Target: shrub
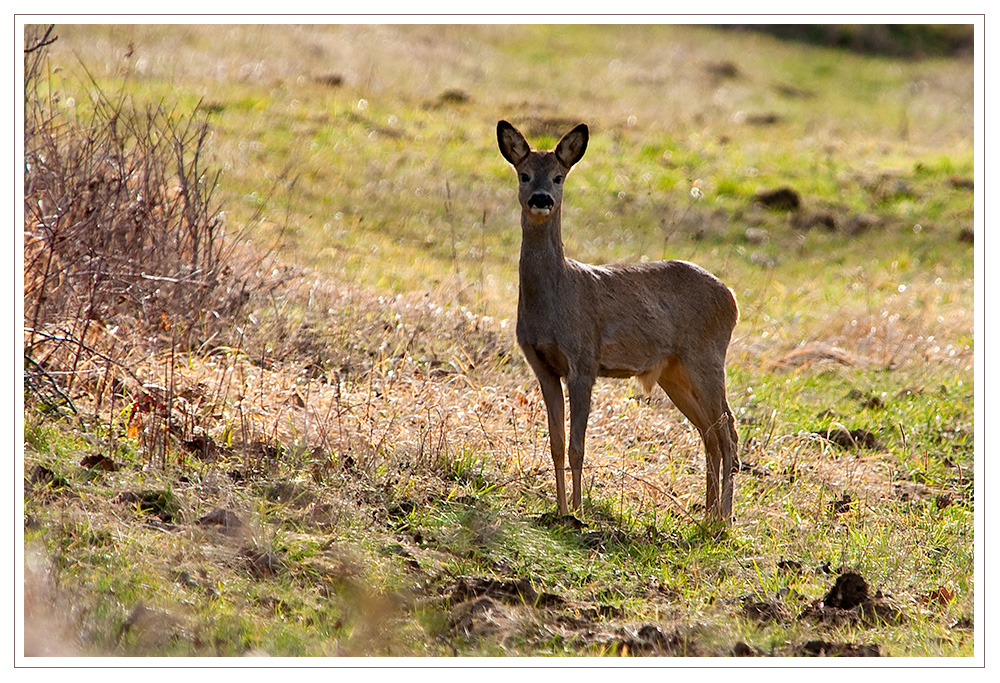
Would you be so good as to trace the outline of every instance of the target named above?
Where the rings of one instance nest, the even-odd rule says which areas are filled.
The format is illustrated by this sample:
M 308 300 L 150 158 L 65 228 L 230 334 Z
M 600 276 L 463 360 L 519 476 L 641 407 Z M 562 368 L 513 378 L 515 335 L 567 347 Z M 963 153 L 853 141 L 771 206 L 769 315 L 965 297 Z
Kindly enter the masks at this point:
M 46 49 L 54 40 L 51 28 L 25 27 L 24 307 L 26 385 L 39 391 L 43 386 L 67 399 L 75 382 L 107 379 L 108 364 L 127 369 L 131 358 L 165 349 L 188 350 L 224 342 L 261 279 L 257 262 L 234 252 L 236 241 L 228 238 L 215 191 L 220 172 L 209 169 L 206 161 L 207 123 L 167 108 L 164 104 L 140 107 L 126 94 L 108 96 L 91 76 L 92 102 L 78 104 L 75 118 L 59 103 L 46 62 Z

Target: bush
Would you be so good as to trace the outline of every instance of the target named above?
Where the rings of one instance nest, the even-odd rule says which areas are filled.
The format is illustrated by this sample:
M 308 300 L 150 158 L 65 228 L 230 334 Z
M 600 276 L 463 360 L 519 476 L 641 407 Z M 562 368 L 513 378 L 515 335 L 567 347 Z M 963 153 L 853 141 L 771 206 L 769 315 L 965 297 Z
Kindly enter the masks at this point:
M 210 170 L 205 161 L 209 127 L 193 115 L 182 116 L 162 105 L 140 108 L 126 95 L 107 96 L 92 78 L 93 101 L 78 106 L 75 119 L 68 116 L 53 88 L 46 62 L 46 47 L 54 41 L 51 28 L 26 27 L 25 72 L 25 144 L 24 305 L 26 385 L 36 392 L 68 400 L 75 382 L 107 381 L 109 364 L 128 371 L 129 359 L 163 350 L 184 351 L 226 342 L 260 280 L 258 263 L 234 252 L 235 241 L 227 238 L 222 211 L 214 196 L 220 172 Z

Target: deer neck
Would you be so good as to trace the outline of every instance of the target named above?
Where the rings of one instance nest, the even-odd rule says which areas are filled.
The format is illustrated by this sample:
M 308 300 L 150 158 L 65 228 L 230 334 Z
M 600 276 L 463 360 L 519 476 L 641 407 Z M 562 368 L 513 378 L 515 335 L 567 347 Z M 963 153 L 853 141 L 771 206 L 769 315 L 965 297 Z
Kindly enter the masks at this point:
M 540 222 L 530 215 L 522 214 L 522 239 L 519 266 L 519 317 L 535 312 L 543 316 L 549 316 L 559 300 L 559 290 L 567 265 L 565 260 L 561 235 L 561 212 L 558 206 L 546 221 Z

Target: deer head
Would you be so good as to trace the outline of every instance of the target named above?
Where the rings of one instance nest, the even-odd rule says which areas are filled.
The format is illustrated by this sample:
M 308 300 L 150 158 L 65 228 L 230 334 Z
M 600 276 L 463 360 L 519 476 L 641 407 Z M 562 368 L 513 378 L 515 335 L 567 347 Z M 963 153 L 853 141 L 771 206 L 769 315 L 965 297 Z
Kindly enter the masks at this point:
M 497 126 L 497 137 L 501 154 L 516 170 L 519 183 L 518 194 L 523 216 L 536 222 L 545 222 L 558 213 L 562 200 L 564 180 L 569 171 L 585 154 L 589 138 L 589 130 L 585 124 L 578 125 L 561 139 L 553 151 L 533 151 L 522 134 L 508 122 L 501 120 Z

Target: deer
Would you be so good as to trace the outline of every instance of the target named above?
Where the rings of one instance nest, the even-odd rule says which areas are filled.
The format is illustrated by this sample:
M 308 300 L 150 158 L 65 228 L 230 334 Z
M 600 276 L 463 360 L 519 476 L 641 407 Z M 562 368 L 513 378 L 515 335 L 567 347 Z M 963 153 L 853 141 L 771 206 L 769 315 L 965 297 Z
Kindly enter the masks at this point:
M 532 150 L 524 136 L 511 124 L 501 119 L 496 126 L 500 155 L 513 166 L 517 176 L 522 236 L 518 266 L 519 288 L 515 337 L 539 384 L 547 414 L 550 446 L 556 481 L 556 497 L 560 515 L 568 515 L 565 474 L 565 409 L 563 387 L 565 382 L 570 414 L 568 454 L 572 483 L 572 509 L 581 512 L 585 438 L 596 377 L 621 378 L 636 377 L 647 394 L 658 384 L 677 408 L 699 431 L 706 453 L 707 474 L 705 515 L 708 521 L 730 524 L 733 517 L 733 473 L 738 467 L 738 436 L 726 394 L 725 357 L 740 313 L 733 293 L 722 281 L 699 265 L 680 260 L 590 266 L 565 257 L 562 239 L 561 213 L 565 178 L 583 156 L 589 143 L 589 127 L 581 123 L 565 134 L 551 151 Z

